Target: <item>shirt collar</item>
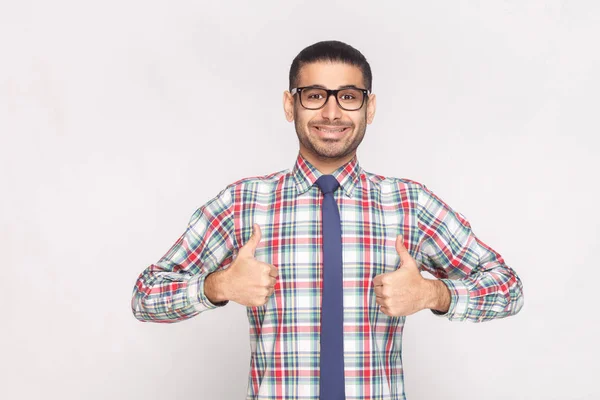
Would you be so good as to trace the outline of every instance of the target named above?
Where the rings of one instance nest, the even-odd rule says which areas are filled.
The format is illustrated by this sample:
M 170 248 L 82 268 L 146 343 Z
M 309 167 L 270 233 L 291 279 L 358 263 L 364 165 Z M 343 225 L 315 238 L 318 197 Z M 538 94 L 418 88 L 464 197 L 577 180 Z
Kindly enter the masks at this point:
M 295 179 L 298 195 L 301 195 L 313 186 L 318 178 L 323 174 L 305 158 L 299 152 L 292 172 Z M 356 153 L 352 159 L 331 173 L 337 180 L 340 184 L 340 186 L 348 197 L 352 196 L 353 190 L 359 179 L 362 171 L 357 158 Z

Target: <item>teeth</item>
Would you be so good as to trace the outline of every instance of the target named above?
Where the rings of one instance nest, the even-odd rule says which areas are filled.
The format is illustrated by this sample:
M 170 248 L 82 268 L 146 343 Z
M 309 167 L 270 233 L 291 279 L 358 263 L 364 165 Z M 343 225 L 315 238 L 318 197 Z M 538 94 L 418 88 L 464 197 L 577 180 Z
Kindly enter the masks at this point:
M 341 132 L 347 128 L 342 128 L 334 130 L 330 130 L 324 129 L 317 127 L 318 130 L 328 133 L 332 133 Z

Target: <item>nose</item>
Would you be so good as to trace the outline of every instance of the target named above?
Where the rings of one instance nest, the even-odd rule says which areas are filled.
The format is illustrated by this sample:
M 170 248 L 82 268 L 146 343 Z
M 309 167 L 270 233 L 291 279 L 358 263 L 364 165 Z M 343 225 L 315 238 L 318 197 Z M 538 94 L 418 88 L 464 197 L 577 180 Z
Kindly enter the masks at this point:
M 325 119 L 333 120 L 342 118 L 342 110 L 338 105 L 335 97 L 332 93 L 328 98 L 325 104 L 321 110 L 322 117 Z

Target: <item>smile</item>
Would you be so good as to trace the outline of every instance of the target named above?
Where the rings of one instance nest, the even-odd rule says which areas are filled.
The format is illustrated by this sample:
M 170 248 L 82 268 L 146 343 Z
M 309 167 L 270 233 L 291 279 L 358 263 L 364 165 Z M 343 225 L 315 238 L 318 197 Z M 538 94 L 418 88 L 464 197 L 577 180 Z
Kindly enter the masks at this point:
M 337 129 L 329 129 L 318 127 L 315 128 L 323 132 L 332 133 L 337 132 L 341 132 L 347 129 L 347 127 L 345 127 Z
M 347 132 L 350 128 L 351 127 L 333 127 L 317 126 L 313 126 L 313 129 L 318 132 L 321 136 L 333 137 L 337 137 L 341 136 Z

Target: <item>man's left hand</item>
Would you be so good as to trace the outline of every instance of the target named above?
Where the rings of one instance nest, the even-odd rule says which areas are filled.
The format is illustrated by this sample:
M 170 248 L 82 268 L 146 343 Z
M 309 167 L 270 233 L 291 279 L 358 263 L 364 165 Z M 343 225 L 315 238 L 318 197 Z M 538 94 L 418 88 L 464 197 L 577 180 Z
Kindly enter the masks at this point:
M 376 301 L 380 306 L 380 310 L 388 316 L 406 316 L 417 312 L 427 307 L 431 301 L 431 297 L 433 293 L 432 281 L 422 277 L 416 262 L 410 255 L 403 243 L 403 239 L 402 235 L 397 235 L 395 246 L 400 258 L 400 265 L 396 271 L 377 275 L 373 280 L 374 289 L 376 296 Z

